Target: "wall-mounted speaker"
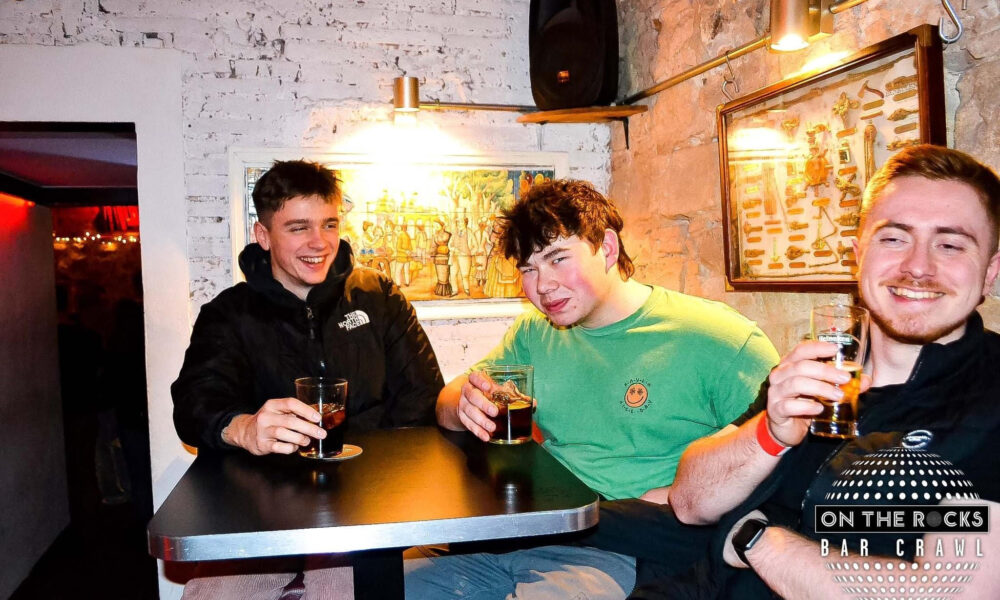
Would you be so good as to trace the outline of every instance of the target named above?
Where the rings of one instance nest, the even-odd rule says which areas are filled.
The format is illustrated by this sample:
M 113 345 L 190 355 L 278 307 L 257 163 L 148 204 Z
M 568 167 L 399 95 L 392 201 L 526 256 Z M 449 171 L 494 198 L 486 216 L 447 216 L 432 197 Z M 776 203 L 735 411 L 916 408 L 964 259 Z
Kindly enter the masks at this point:
M 618 35 L 616 5 L 615 0 L 531 0 L 529 24 L 529 53 L 532 94 L 538 109 L 549 110 L 610 104 L 616 99 L 618 78 Z

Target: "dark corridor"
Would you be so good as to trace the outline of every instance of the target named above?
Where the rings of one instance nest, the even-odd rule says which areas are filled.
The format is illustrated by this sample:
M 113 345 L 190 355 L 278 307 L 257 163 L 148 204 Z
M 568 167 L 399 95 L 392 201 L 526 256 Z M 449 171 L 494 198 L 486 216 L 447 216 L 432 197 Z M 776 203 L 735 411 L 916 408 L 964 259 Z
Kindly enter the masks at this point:
M 70 525 L 54 541 L 13 595 L 11 600 L 78 598 L 155 599 L 157 595 L 156 563 L 147 552 L 145 530 L 152 508 L 144 346 L 141 253 L 136 185 L 136 154 L 134 126 L 127 124 L 0 123 L 0 146 L 4 150 L 0 168 L 0 189 L 52 210 L 60 375 Z

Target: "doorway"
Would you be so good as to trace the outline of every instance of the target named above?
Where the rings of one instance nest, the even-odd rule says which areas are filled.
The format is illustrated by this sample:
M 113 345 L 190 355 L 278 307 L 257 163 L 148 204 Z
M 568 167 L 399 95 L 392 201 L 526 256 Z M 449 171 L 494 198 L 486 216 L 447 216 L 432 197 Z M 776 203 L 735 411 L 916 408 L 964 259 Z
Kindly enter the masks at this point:
M 60 389 L 70 523 L 40 557 L 11 599 L 114 596 L 122 594 L 141 600 L 157 597 L 156 564 L 146 549 L 145 526 L 152 513 L 149 437 L 146 390 L 141 253 L 136 182 L 136 143 L 134 125 L 117 123 L 18 123 L 0 123 L 0 191 L 21 197 L 51 211 Z
M 0 44 L 0 59 L 4 84 L 0 86 L 0 121 L 135 123 L 139 159 L 138 192 L 143 225 L 142 236 L 147 364 L 154 505 L 163 501 L 191 459 L 179 442 L 173 427 L 169 387 L 180 368 L 190 334 L 190 278 L 187 258 L 185 164 L 183 138 L 185 129 L 182 111 L 183 75 L 190 67 L 188 54 L 174 50 L 88 45 L 65 46 Z M 31 536 L 13 537 L 0 535 L 0 551 L 9 559 L 0 573 L 0 597 L 8 596 L 14 588 L 3 585 L 12 573 L 20 581 L 38 554 L 31 552 L 29 561 L 22 561 Z M 0 501 L 6 512 L 0 519 L 11 522 L 30 512 L 22 496 Z M 161 576 L 159 586 L 161 597 L 180 598 L 182 587 Z M 19 402 L 9 385 L 0 390 L 0 405 Z M 0 285 L 0 299 L 6 294 Z

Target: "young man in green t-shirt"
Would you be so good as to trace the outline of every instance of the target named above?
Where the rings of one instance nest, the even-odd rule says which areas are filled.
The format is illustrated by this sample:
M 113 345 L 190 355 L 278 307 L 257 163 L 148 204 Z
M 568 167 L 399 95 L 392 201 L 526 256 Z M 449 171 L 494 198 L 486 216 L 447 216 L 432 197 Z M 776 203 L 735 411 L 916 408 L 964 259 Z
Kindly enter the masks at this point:
M 744 412 L 753 401 L 760 384 L 778 358 L 773 346 L 755 325 L 725 305 L 640 283 L 631 278 L 635 268 L 620 239 L 623 221 L 615 206 L 586 182 L 559 180 L 534 186 L 500 218 L 499 249 L 519 265 L 524 292 L 536 309 L 519 317 L 499 345 L 469 373 L 450 382 L 439 395 L 436 410 L 439 425 L 453 430 L 467 429 L 485 441 L 493 429 L 497 408 L 487 399 L 493 383 L 477 370 L 489 363 L 534 365 L 537 422 L 542 446 L 606 500 L 637 498 L 665 505 L 679 457 L 691 441 L 716 432 Z M 519 598 L 624 598 L 635 581 L 635 560 L 631 557 L 580 545 L 548 546 L 498 554 L 455 555 L 407 561 L 407 597 L 417 598 L 503 596 L 514 594 Z

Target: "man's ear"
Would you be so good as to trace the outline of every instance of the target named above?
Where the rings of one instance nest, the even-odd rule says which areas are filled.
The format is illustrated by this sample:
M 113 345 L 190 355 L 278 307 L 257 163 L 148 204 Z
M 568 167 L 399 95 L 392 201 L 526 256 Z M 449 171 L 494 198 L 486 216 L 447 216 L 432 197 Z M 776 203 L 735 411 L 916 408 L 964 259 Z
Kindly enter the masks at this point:
M 609 228 L 605 228 L 604 237 L 601 244 L 600 249 L 605 258 L 605 268 L 606 272 L 610 271 L 612 268 L 616 268 L 619 254 L 619 241 L 616 232 Z
M 1000 251 L 997 251 L 990 259 L 988 264 L 984 281 L 983 295 L 988 295 L 992 292 L 994 283 L 1000 271 Z
M 253 230 L 255 239 L 265 251 L 269 251 L 270 249 L 269 237 L 267 228 L 259 221 L 254 223 Z

